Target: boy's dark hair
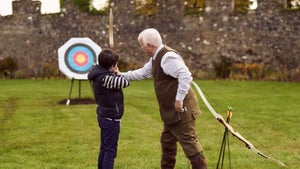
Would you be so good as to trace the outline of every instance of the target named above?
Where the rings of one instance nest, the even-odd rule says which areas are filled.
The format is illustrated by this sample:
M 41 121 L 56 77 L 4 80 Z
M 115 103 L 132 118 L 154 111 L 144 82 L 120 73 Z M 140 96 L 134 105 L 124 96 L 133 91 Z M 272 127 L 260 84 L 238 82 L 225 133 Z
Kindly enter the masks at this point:
M 119 58 L 118 54 L 113 51 L 109 49 L 105 49 L 103 50 L 102 50 L 98 57 L 98 61 L 99 65 L 103 67 L 103 68 L 108 70 L 110 67 L 116 65 L 119 59 Z

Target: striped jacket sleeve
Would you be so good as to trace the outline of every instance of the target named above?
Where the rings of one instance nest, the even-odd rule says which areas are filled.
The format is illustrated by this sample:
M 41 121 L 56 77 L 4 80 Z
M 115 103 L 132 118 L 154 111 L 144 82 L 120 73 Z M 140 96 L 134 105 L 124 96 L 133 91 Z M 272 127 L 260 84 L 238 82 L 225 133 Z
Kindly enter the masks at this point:
M 106 75 L 102 80 L 102 85 L 108 89 L 120 89 L 128 87 L 130 83 L 129 82 L 124 76 L 108 75 Z

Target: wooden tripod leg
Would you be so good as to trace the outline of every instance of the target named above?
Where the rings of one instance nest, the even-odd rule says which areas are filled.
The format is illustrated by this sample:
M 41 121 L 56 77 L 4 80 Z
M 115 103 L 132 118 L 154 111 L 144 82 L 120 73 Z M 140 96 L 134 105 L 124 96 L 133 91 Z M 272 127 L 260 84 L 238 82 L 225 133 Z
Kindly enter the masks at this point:
M 71 85 L 68 98 L 66 104 L 67 105 L 71 104 L 70 103 L 71 95 L 73 87 L 74 79 L 75 78 L 72 78 L 71 83 Z

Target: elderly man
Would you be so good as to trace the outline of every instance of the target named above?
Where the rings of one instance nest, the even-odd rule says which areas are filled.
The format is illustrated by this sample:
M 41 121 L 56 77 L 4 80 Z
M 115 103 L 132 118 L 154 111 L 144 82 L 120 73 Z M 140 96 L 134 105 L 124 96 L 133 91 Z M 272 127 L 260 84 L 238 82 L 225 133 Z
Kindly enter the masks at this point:
M 156 29 L 150 28 L 141 32 L 138 37 L 138 41 L 142 49 L 150 59 L 142 68 L 135 70 L 121 73 L 129 80 L 141 80 L 153 77 L 155 90 L 162 120 L 164 124 L 163 130 L 161 134 L 161 146 L 162 150 L 161 165 L 161 169 L 173 169 L 176 162 L 177 146 L 177 142 L 179 142 L 183 149 L 186 156 L 190 161 L 193 169 L 206 169 L 206 161 L 200 144 L 197 137 L 195 122 L 197 116 L 201 113 L 199 107 L 197 98 L 190 86 L 192 79 L 191 73 L 180 55 L 174 50 L 162 44 L 162 39 L 160 34 Z

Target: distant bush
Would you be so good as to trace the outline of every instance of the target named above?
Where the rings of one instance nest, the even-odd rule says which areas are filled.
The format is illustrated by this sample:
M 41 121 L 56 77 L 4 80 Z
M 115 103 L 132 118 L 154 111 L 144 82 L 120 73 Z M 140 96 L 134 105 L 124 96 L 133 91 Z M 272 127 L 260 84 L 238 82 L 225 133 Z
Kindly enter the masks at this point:
M 292 69 L 288 69 L 288 67 L 284 65 L 277 67 L 273 65 L 268 65 L 261 63 L 254 62 L 252 63 L 242 62 L 238 62 L 231 58 L 227 56 L 221 56 L 219 62 L 215 62 L 214 65 L 215 78 L 220 79 L 244 80 L 257 80 L 280 81 L 289 81 L 300 82 L 300 69 L 298 68 Z M 193 74 L 198 78 L 203 79 L 207 79 L 209 72 L 205 71 L 198 71 Z M 210 79 L 213 79 L 214 77 L 210 75 Z
M 70 0 L 77 6 L 78 6 L 79 9 L 85 12 L 87 12 L 91 14 L 107 15 L 108 13 L 108 7 L 104 8 L 105 9 L 98 10 L 93 7 L 92 8 L 91 2 L 92 4 L 92 0 Z M 64 0 L 61 0 L 61 4 L 64 3 Z
M 13 57 L 5 57 L 7 58 L 3 58 L 1 59 L 0 57 L 0 77 L 3 78 L 13 78 L 14 76 L 14 72 L 17 70 L 18 66 L 17 62 L 16 61 Z
M 249 5 L 251 5 L 251 2 L 248 0 L 234 0 L 234 11 L 237 12 L 244 14 L 247 14 L 249 11 Z
M 203 15 L 205 13 L 205 9 L 206 5 L 205 4 L 205 0 L 185 0 L 185 5 L 184 14 L 187 15 Z
M 233 59 L 227 56 L 223 56 L 223 54 L 220 58 L 220 62 L 215 62 L 214 65 L 216 76 L 218 78 L 226 79 L 229 78 L 231 70 L 232 70 L 233 60 Z
M 232 65 L 232 69 L 231 69 L 229 78 L 234 79 L 241 79 L 245 80 L 249 79 L 254 80 L 259 80 L 264 78 L 265 76 L 265 68 L 263 64 L 257 63 L 247 64 L 249 63 L 235 63 Z
M 120 59 L 118 63 L 119 70 L 122 72 L 128 71 L 129 70 L 133 70 L 141 67 L 141 65 L 135 64 L 133 63 L 129 63 L 121 59 Z
M 38 73 L 38 77 L 45 78 L 53 78 L 58 77 L 60 76 L 60 72 L 58 66 L 56 65 L 54 65 L 50 63 L 43 63 L 40 68 L 39 72 Z

